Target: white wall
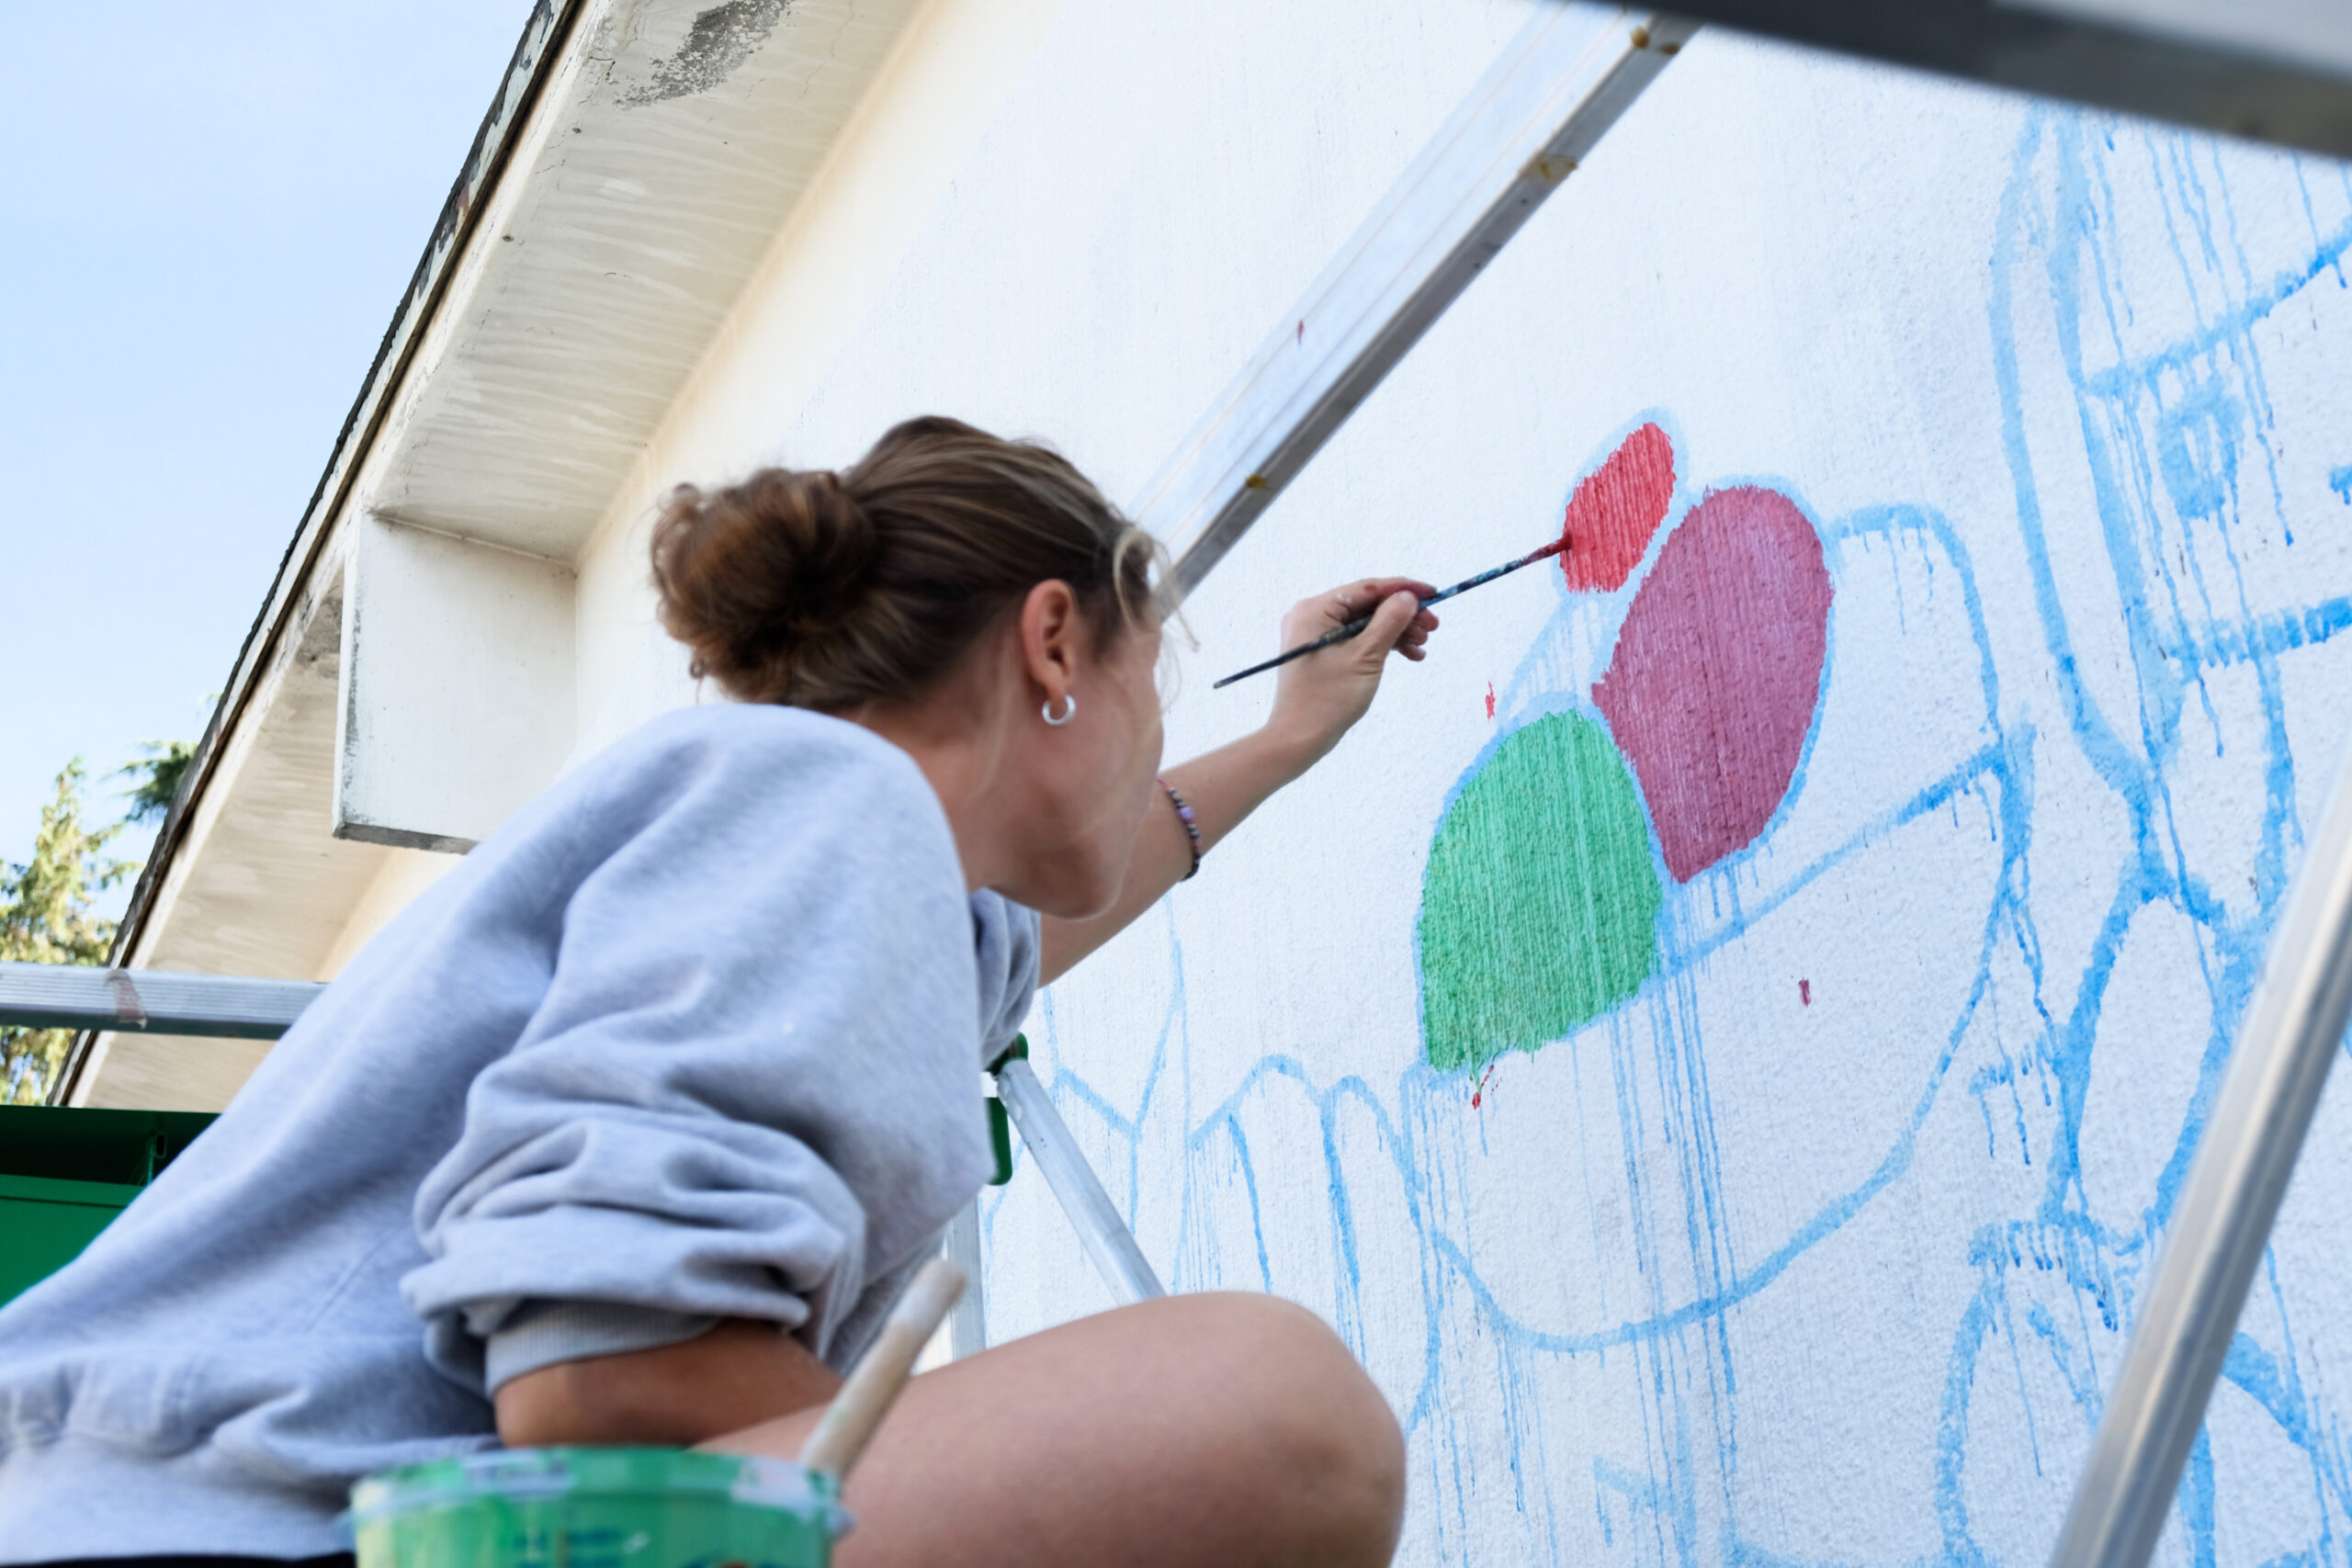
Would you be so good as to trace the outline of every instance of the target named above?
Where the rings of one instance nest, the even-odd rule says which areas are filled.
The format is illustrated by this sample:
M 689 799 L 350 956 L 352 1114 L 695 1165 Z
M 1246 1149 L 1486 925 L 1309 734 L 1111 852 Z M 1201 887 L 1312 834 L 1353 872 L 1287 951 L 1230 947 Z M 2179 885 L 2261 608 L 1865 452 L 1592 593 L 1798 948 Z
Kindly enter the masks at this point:
M 1371 719 L 1135 930 L 1042 999 L 1031 1032 L 1042 1070 L 1151 1255 L 1178 1288 L 1274 1289 L 1338 1323 L 1408 1420 L 1414 1471 L 1405 1562 L 2039 1562 L 2053 1533 L 2227 1041 L 2352 713 L 2352 431 L 2341 368 L 2352 352 L 2352 186 L 2343 170 L 1702 36 L 1193 602 L 1201 645 L 1170 722 L 1177 757 L 1255 724 L 1271 688 L 1207 683 L 1266 651 L 1288 600 L 1360 572 L 1463 576 L 1550 537 L 1574 485 L 1645 420 L 1672 439 L 1677 477 L 1667 525 L 1623 590 L 1582 594 L 1531 571 L 1452 607 L 1430 664 L 1401 670 Z M 821 374 L 722 344 L 664 454 L 734 457 L 760 409 L 775 460 L 842 463 L 895 418 L 933 409 L 1055 440 L 1117 495 L 1134 492 L 1477 75 L 1524 14 L 1510 6 L 1069 3 L 988 113 Z M 1603 720 L 1589 694 L 1689 509 L 1733 484 L 1777 490 L 1814 530 L 1831 587 L 1826 664 L 1794 773 L 1755 840 L 1686 881 L 1652 861 L 1661 903 L 1648 978 L 1565 1037 L 1455 1073 L 1423 1059 L 1430 947 L 1419 938 L 1425 874 L 1450 804 L 1510 737 L 1551 713 Z M 2352 1111 L 2340 1084 L 2321 1118 L 2164 1551 L 2170 1562 L 2345 1562 L 2352 1516 Z M 1103 1301 L 1040 1184 L 1027 1175 L 987 1203 L 993 1337 L 1033 1330 Z M 623 682 L 644 621 L 637 519 L 667 474 L 653 461 L 583 574 L 582 633 L 615 649 L 581 694 L 605 729 L 684 694 L 676 678 Z M 1717 615 L 1774 657 L 1734 581 L 1707 578 Z M 1550 884 L 1490 890 L 1498 930 Z
M 807 399 L 924 226 L 959 166 L 958 153 L 978 140 L 1023 74 L 1062 0 L 931 0 L 917 11 L 695 368 L 579 554 L 576 761 L 602 749 L 653 712 L 695 699 L 679 649 L 655 628 L 646 547 L 658 500 L 680 480 L 721 481 L 770 458 L 775 432 Z

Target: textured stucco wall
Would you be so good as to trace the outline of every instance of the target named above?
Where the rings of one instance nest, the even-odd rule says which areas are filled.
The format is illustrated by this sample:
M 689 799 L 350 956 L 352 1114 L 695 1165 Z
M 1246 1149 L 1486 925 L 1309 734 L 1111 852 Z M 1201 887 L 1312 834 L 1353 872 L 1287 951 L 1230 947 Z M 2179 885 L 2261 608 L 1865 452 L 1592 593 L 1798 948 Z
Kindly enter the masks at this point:
M 1588 491 L 1589 526 L 1619 542 L 1624 571 L 1523 573 L 1452 608 L 1430 664 L 1398 670 L 1373 718 L 1136 929 L 1043 998 L 1031 1028 L 1040 1068 L 1150 1254 L 1177 1288 L 1273 1289 L 1327 1314 L 1363 1355 L 1408 1423 L 1414 1486 L 1403 1562 L 1878 1564 L 2043 1558 L 2258 958 L 2352 719 L 2351 183 L 2342 169 L 1703 36 L 1196 597 L 1170 754 L 1196 751 L 1258 721 L 1269 684 L 1211 693 L 1208 679 L 1263 654 L 1288 600 L 1358 572 L 1464 576 L 1551 537 L 1579 484 L 1633 439 L 1646 479 Z M 1519 24 L 1517 8 L 1208 2 L 1170 11 L 1073 0 L 817 391 L 775 430 L 779 460 L 842 462 L 893 418 L 932 409 L 1056 440 L 1117 495 L 1134 492 Z M 2173 1563 L 2344 1562 L 2352 1524 L 2352 1092 L 2340 1084 L 2322 1114 L 2164 1551 Z M 1104 1302 L 1034 1173 L 987 1201 L 991 1335 L 1005 1338 Z

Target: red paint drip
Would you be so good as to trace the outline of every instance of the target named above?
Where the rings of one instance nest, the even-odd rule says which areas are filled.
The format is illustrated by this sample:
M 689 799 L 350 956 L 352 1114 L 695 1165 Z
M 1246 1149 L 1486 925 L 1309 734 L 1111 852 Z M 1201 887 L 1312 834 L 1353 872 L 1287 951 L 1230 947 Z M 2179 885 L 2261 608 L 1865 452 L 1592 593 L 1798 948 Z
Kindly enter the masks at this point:
M 1608 670 L 1592 692 L 1619 747 L 1635 770 L 1669 873 L 1683 882 L 1755 840 L 1777 810 L 1792 780 L 1819 697 L 1832 590 L 1818 534 L 1793 501 L 1768 488 L 1743 486 L 1710 492 L 1676 525 L 1627 614 Z
M 1495 1071 L 1495 1065 L 1490 1063 L 1481 1076 L 1475 1089 L 1470 1103 L 1472 1109 L 1476 1110 L 1481 1107 L 1484 1093 Z
M 1631 434 L 1600 467 L 1579 481 L 1566 507 L 1563 536 L 1570 547 L 1561 559 L 1566 586 L 1577 591 L 1612 591 L 1623 585 L 1645 554 L 1652 536 L 1665 518 L 1674 491 L 1674 456 L 1669 437 L 1656 423 L 1645 423 Z
M 1810 987 L 1809 979 L 1801 978 L 1798 983 L 1801 1005 L 1810 1007 Z
M 1496 716 L 1496 694 L 1491 682 L 1488 682 L 1485 698 L 1486 716 L 1491 720 Z

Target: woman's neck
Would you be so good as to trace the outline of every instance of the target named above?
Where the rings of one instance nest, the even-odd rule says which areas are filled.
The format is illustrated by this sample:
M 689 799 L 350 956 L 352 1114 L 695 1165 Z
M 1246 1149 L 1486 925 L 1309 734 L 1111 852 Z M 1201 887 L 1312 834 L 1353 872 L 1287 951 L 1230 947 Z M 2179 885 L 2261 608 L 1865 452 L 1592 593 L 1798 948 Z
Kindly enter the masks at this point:
M 940 802 L 954 838 L 968 894 L 1000 880 L 1004 871 L 996 826 L 1008 819 L 1000 800 L 1008 737 L 984 708 L 978 694 L 956 694 L 955 700 L 941 693 L 922 703 L 869 706 L 840 715 L 897 746 L 914 761 Z

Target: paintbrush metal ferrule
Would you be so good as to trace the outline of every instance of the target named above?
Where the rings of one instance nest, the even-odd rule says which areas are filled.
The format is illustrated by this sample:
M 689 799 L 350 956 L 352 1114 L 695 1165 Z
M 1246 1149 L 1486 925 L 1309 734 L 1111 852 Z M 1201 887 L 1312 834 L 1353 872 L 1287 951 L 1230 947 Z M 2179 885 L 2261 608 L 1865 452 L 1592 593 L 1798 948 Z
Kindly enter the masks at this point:
M 1368 615 L 1349 621 L 1317 638 L 1286 650 L 1277 656 L 1214 682 L 1211 689 L 1220 689 L 1246 678 L 1271 670 L 1361 634 L 1369 626 L 1372 616 Z M 1514 560 L 1475 576 L 1418 601 L 1423 609 L 1568 549 L 1570 539 L 1565 535 L 1560 538 Z

